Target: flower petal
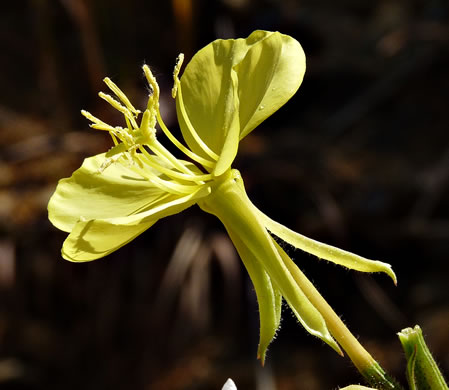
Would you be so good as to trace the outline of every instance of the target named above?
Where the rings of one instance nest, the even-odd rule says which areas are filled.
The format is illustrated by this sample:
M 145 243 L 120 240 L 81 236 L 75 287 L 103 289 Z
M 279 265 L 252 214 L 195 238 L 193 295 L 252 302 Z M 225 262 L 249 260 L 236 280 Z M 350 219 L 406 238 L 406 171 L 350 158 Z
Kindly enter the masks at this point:
M 226 124 L 229 129 L 224 140 L 221 152 L 213 173 L 216 176 L 220 176 L 230 167 L 236 156 L 238 149 L 240 132 L 239 119 L 237 114 L 238 112 L 237 83 L 237 77 L 235 72 L 231 70 L 232 89 L 230 92 L 234 95 L 230 100 L 230 105 L 229 109 L 231 112 L 228 118 L 230 122 Z
M 228 232 L 232 241 L 238 252 L 240 257 L 246 268 L 254 286 L 259 307 L 260 331 L 260 339 L 258 349 L 258 357 L 261 361 L 263 366 L 265 360 L 267 348 L 273 339 L 280 324 L 282 303 L 282 296 L 277 288 L 273 284 L 270 278 L 264 269 L 260 265 L 254 255 L 234 231 L 230 230 Z
M 397 283 L 396 275 L 389 264 L 379 261 L 370 260 L 344 250 L 320 242 L 309 238 L 293 231 L 273 220 L 254 207 L 268 230 L 275 235 L 291 245 L 304 251 L 320 258 L 348 268 L 363 272 L 384 272 L 392 279 L 395 284 Z
M 239 138 L 243 138 L 261 122 L 287 102 L 296 91 L 301 83 L 305 69 L 305 58 L 301 47 L 297 41 L 290 37 L 277 32 L 255 31 L 246 39 L 216 40 L 199 51 L 188 64 L 181 78 L 181 84 L 184 106 L 188 119 L 203 142 L 215 153 L 220 156 L 225 153 L 225 157 L 220 157 L 215 174 L 219 175 L 229 167 L 237 152 Z M 177 102 L 178 118 L 185 142 L 195 153 L 205 158 L 209 157 L 192 136 L 181 109 L 182 104 L 178 95 Z
M 244 39 L 237 40 L 216 40 L 199 51 L 188 64 L 181 78 L 181 84 L 184 106 L 188 119 L 201 139 L 212 151 L 220 156 L 231 125 L 237 124 L 234 118 L 238 111 L 238 102 L 234 102 L 237 96 L 232 77 L 233 72 L 232 67 L 235 61 L 239 60 L 245 55 L 247 48 Z M 182 115 L 180 98 L 179 92 L 176 100 L 178 119 L 183 136 L 187 144 L 193 152 L 209 160 L 209 157 L 195 140 L 186 123 L 186 118 Z
M 106 256 L 132 240 L 154 224 L 157 220 L 151 221 L 136 225 L 121 225 L 105 220 L 91 220 L 89 221 L 81 221 L 77 223 L 70 234 L 64 242 L 62 249 L 62 257 L 67 260 L 73 262 L 82 262 L 91 261 Z
M 105 160 L 105 153 L 85 159 L 81 167 L 69 178 L 60 180 L 55 192 L 49 202 L 48 209 L 50 221 L 58 228 L 69 233 L 81 217 L 87 220 L 100 219 L 130 215 L 150 207 L 154 203 L 164 198 L 166 193 L 121 164 L 117 163 L 113 164 L 100 173 L 99 169 Z
M 306 67 L 305 54 L 299 42 L 289 36 L 278 33 L 270 33 L 263 31 L 255 31 L 246 41 L 255 41 L 259 44 L 254 44 L 241 62 L 237 64 L 234 68 L 238 75 L 240 109 L 239 113 L 240 121 L 240 140 L 248 134 L 264 120 L 270 116 L 282 106 L 295 94 L 302 82 Z
M 157 206 L 138 214 L 122 217 L 105 219 L 83 220 L 78 221 L 65 241 L 62 250 L 62 256 L 67 260 L 75 262 L 81 262 L 94 260 L 105 256 L 118 249 L 130 241 L 150 227 L 160 219 L 180 212 L 196 203 L 201 198 L 209 194 L 211 190 L 206 187 L 199 190 L 192 194 L 182 197 L 176 197 L 171 194 L 169 199 L 160 202 Z

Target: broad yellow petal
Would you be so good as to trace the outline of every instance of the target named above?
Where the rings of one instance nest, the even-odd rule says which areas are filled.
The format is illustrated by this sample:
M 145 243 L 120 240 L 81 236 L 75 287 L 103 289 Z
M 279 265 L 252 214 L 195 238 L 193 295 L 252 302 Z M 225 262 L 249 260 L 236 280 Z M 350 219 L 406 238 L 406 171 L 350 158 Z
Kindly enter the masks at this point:
M 282 106 L 295 94 L 302 82 L 306 67 L 305 54 L 299 42 L 289 36 L 278 33 L 270 33 L 263 31 L 255 31 L 247 40 L 251 42 L 254 40 L 257 44 L 252 45 L 241 62 L 237 64 L 234 68 L 238 75 L 239 100 L 240 104 L 239 114 L 240 120 L 240 139 L 242 139 L 264 120 L 270 116 Z
M 210 158 L 192 135 L 188 121 L 201 139 L 219 158 L 214 174 L 221 175 L 229 167 L 236 155 L 239 141 L 265 119 L 287 102 L 296 91 L 301 83 L 305 69 L 305 58 L 302 48 L 295 39 L 277 32 L 255 31 L 246 39 L 216 40 L 199 51 L 188 64 L 181 78 L 182 94 L 177 96 L 177 108 L 178 118 L 185 141 L 194 152 L 204 158 Z
M 146 209 L 166 196 L 166 193 L 125 166 L 120 164 L 113 164 L 100 173 L 99 170 L 105 160 L 105 153 L 85 159 L 81 167 L 73 173 L 71 177 L 60 180 L 55 192 L 48 203 L 49 220 L 58 228 L 69 233 L 81 217 L 88 220 L 127 216 Z
M 131 216 L 104 219 L 84 220 L 78 221 L 65 241 L 62 250 L 62 256 L 67 260 L 75 262 L 81 262 L 94 260 L 105 256 L 118 249 L 130 241 L 150 227 L 160 219 L 180 212 L 194 204 L 201 198 L 207 195 L 211 190 L 207 188 L 203 188 L 190 195 L 182 197 L 176 197 L 172 195 L 149 210 Z

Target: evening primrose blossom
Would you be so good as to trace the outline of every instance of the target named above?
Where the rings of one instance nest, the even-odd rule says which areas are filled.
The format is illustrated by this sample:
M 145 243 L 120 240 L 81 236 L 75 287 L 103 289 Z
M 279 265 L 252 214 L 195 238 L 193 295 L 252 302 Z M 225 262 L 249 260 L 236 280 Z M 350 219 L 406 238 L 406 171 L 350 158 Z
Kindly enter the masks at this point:
M 258 356 L 263 362 L 268 345 L 274 337 L 280 322 L 282 298 L 286 301 L 299 321 L 309 333 L 318 337 L 340 353 L 340 348 L 334 337 L 339 340 L 325 319 L 324 311 L 311 296 L 313 287 L 273 237 L 277 238 L 318 257 L 352 269 L 364 272 L 385 272 L 395 281 L 395 275 L 388 264 L 367 259 L 305 237 L 272 220 L 253 205 L 247 196 L 240 172 L 230 167 L 237 154 L 239 142 L 292 97 L 301 84 L 305 70 L 305 55 L 300 45 L 295 39 L 277 32 L 255 31 L 246 39 L 216 40 L 199 51 L 186 67 L 183 76 L 178 78 L 184 55 L 179 56 L 175 68 L 172 94 L 176 101 L 177 116 L 185 144 L 174 137 L 162 120 L 159 108 L 159 87 L 149 67 L 144 64 L 143 69 L 150 88 L 147 108 L 142 112 L 136 109 L 122 91 L 108 77 L 104 81 L 116 97 L 100 92 L 101 97 L 124 115 L 126 127 L 118 127 L 107 124 L 86 111 L 81 111 L 95 129 L 106 131 L 111 135 L 114 145 L 108 152 L 88 158 L 71 177 L 60 181 L 48 207 L 50 221 L 58 228 L 69 233 L 62 249 L 62 256 L 69 261 L 80 262 L 95 260 L 118 249 L 152 226 L 161 218 L 178 213 L 195 204 L 205 211 L 218 217 L 224 225 L 244 264 L 254 285 L 260 312 L 260 337 Z M 177 158 L 162 145 L 156 135 L 157 123 L 165 136 L 185 155 L 185 160 Z

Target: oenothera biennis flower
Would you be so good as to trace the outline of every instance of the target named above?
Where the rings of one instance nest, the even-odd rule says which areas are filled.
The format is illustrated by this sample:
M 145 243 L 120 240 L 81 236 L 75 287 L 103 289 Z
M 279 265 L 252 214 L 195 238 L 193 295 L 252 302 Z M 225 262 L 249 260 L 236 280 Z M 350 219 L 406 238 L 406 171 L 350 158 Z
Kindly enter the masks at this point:
M 101 97 L 124 115 L 126 127 L 112 127 L 83 110 L 82 114 L 92 122 L 91 127 L 109 132 L 115 145 L 109 152 L 85 159 L 82 166 L 69 178 L 61 180 L 49 204 L 49 218 L 56 227 L 70 233 L 62 248 L 62 257 L 73 262 L 90 261 L 107 255 L 123 246 L 164 217 L 177 213 L 195 204 L 205 211 L 218 217 L 224 225 L 240 256 L 253 282 L 260 308 L 260 341 L 258 353 L 263 362 L 267 347 L 273 338 L 280 322 L 282 296 L 308 332 L 320 338 L 336 350 L 342 352 L 332 336 L 320 311 L 308 298 L 309 287 L 295 275 L 299 270 L 274 239 L 273 235 L 300 249 L 337 264 L 363 272 L 385 272 L 395 280 L 395 275 L 388 264 L 363 258 L 305 237 L 272 220 L 253 205 L 247 196 L 240 173 L 230 167 L 238 151 L 239 141 L 288 101 L 300 86 L 305 70 L 305 55 L 300 45 L 295 39 L 277 32 L 256 31 L 245 39 L 216 40 L 199 51 L 191 60 L 180 79 L 178 77 L 183 57 L 179 57 L 174 73 L 173 96 L 176 100 L 177 115 L 185 144 L 176 139 L 164 124 L 159 111 L 159 87 L 148 66 L 142 67 L 151 89 L 147 107 L 143 113 L 136 109 L 121 90 L 107 77 L 105 82 L 117 98 L 101 93 Z M 164 134 L 189 160 L 176 159 L 156 138 L 157 122 Z

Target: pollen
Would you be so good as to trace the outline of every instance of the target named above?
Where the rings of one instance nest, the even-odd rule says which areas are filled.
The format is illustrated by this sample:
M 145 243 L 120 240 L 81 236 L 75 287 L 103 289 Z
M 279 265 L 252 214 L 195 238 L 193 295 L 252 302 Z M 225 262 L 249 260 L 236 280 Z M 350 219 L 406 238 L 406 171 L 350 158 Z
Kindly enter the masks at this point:
M 173 73 L 174 85 L 172 89 L 172 97 L 175 98 L 176 98 L 179 81 L 179 77 L 178 76 L 184 60 L 184 54 L 182 53 L 180 53 L 177 59 Z

